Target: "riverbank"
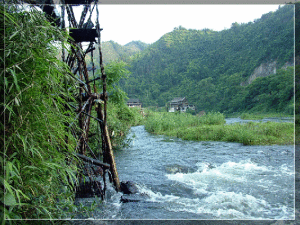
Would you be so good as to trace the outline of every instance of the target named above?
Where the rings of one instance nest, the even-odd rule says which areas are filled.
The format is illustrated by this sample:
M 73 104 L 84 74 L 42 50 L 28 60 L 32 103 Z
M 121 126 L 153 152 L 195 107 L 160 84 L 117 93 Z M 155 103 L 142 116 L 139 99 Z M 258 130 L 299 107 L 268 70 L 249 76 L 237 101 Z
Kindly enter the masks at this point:
M 144 123 L 144 119 L 143 112 L 141 109 L 137 108 L 130 108 L 126 106 L 128 105 L 122 104 L 116 104 L 112 102 L 109 102 L 108 107 L 108 112 L 109 118 L 108 123 L 108 127 L 111 139 L 112 145 L 115 148 L 122 148 L 126 146 L 127 144 L 125 140 L 128 134 L 131 127 L 140 125 Z
M 146 130 L 151 133 L 176 137 L 184 140 L 203 141 L 214 141 L 237 142 L 246 145 L 288 145 L 294 143 L 294 123 L 286 123 L 268 122 L 264 123 L 256 122 L 251 122 L 243 124 L 238 123 L 232 124 L 225 124 L 225 118 L 223 114 L 219 113 L 209 113 L 206 115 L 199 117 L 188 114 L 166 113 L 151 112 L 148 116 L 145 123 Z

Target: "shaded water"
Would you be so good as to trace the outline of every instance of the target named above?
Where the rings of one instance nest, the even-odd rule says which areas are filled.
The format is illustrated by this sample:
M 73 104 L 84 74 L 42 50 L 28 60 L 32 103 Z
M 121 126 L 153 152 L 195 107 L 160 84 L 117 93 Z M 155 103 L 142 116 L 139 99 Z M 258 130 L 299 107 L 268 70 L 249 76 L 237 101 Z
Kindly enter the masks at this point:
M 226 119 L 226 124 L 239 123 L 247 123 L 251 121 L 252 122 L 270 122 L 268 121 L 273 122 L 294 122 L 294 118 L 289 117 L 273 118 L 266 118 L 258 120 L 248 120 L 242 119 L 238 117 L 239 118 L 226 118 L 225 121 Z
M 215 142 L 198 142 L 188 141 L 150 134 L 145 131 L 144 126 L 131 127 L 131 133 L 128 138 L 133 139 L 130 147 L 115 152 L 115 157 L 120 180 L 129 180 L 135 182 L 140 192 L 131 196 L 114 192 L 110 186 L 104 204 L 93 213 L 93 218 L 98 219 L 294 219 L 294 146 L 245 146 L 237 143 Z M 120 203 L 120 198 L 122 194 L 124 198 L 139 199 L 139 202 Z

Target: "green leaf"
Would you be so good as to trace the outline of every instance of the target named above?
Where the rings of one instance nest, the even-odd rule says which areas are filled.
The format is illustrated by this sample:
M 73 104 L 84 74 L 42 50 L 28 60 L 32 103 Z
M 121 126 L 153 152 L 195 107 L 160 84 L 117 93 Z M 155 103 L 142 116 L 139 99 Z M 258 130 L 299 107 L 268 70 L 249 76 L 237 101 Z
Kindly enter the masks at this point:
M 1 180 L 5 181 L 3 182 L 4 184 L 5 190 L 6 188 L 9 192 L 9 193 L 13 194 L 13 190 L 12 189 L 13 187 L 5 180 L 1 178 Z
M 16 99 L 14 99 L 17 106 L 21 106 L 20 105 L 19 101 L 17 97 L 14 98 Z
M 14 83 L 18 91 L 20 92 L 20 86 L 19 88 L 17 77 L 15 71 L 13 69 L 9 69 L 9 70 L 11 73 L 13 77 L 14 81 Z
M 18 30 L 10 36 L 9 39 L 10 40 L 19 33 L 19 30 Z
M 14 206 L 18 205 L 18 204 L 14 196 L 9 192 L 7 192 L 4 197 L 4 204 L 8 206 Z
M 5 88 L 9 87 L 8 86 L 8 84 L 7 77 L 4 77 L 4 80 Z

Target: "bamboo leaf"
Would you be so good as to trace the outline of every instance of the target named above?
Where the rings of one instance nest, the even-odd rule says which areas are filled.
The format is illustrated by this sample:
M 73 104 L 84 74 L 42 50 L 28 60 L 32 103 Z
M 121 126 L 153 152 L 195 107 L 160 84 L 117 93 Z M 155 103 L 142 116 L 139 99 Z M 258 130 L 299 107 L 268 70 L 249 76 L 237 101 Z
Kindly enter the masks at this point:
M 4 204 L 8 206 L 16 206 L 17 204 L 17 202 L 14 196 L 9 192 L 7 192 L 4 197 Z
M 20 197 L 20 193 L 25 199 L 29 200 L 31 199 L 20 190 L 16 190 L 16 194 L 18 198 L 19 202 L 21 202 Z
M 14 193 L 12 189 L 13 188 L 7 181 L 3 179 L 3 181 L 5 189 L 9 191 L 9 194 L 10 192 L 13 196 Z
M 8 86 L 8 84 L 7 77 L 4 77 L 4 80 L 5 88 L 9 87 Z
M 28 169 L 39 170 L 41 172 L 43 172 L 43 170 L 35 166 L 26 166 L 22 168 L 24 169 Z
M 7 105 L 5 105 L 4 111 L 0 114 L 5 113 L 3 112 L 7 109 L 10 113 L 10 114 L 15 115 L 15 113 L 11 107 Z M 10 120 L 9 118 L 8 123 Z
M 18 30 L 12 34 L 9 38 L 9 40 L 10 40 L 19 33 L 19 30 Z
M 14 23 L 18 28 L 20 26 L 16 23 L 15 18 L 8 13 L 4 10 L 3 15 L 4 13 L 5 19 L 6 21 L 10 21 Z
M 14 99 L 14 100 L 17 106 L 20 106 L 19 100 L 16 96 Z
M 18 91 L 20 91 L 20 86 L 19 88 L 17 77 L 15 71 L 13 69 L 9 69 L 9 70 L 11 73 L 13 77 L 14 81 L 14 83 Z

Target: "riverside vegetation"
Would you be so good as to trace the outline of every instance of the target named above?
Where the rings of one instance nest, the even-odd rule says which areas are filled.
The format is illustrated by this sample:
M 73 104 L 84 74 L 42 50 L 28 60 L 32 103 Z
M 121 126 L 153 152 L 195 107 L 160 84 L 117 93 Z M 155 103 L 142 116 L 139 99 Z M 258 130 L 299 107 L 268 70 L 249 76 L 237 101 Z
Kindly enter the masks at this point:
M 283 123 L 269 122 L 263 123 L 255 122 L 251 122 L 244 124 L 225 124 L 225 118 L 223 114 L 219 113 L 209 113 L 200 117 L 191 115 L 187 113 L 164 113 L 152 112 L 149 113 L 145 124 L 145 128 L 148 132 L 176 137 L 184 140 L 205 141 L 216 141 L 237 142 L 246 145 L 269 145 L 278 144 L 282 145 L 294 143 L 294 123 Z
M 269 110 L 268 106 L 275 111 L 283 110 L 291 114 L 293 101 L 291 80 L 292 74 L 291 69 L 278 71 L 277 75 L 258 79 L 247 86 L 240 85 L 260 63 L 272 59 L 265 56 L 280 57 L 278 62 L 280 66 L 290 59 L 292 45 L 290 39 L 292 33 L 289 25 L 292 19 L 290 6 L 285 6 L 277 12 L 269 14 L 255 23 L 241 25 L 233 24 L 232 28 L 218 33 L 207 29 L 202 31 L 187 30 L 183 28 L 177 28 L 171 33 L 163 36 L 160 41 L 151 45 L 128 61 L 128 71 L 124 62 L 111 62 L 105 65 L 109 95 L 108 108 L 108 124 L 114 148 L 121 146 L 130 126 L 144 123 L 148 132 L 174 136 L 189 140 L 237 141 L 246 144 L 291 144 L 293 139 L 293 124 L 251 123 L 243 125 L 225 125 L 224 115 L 220 113 L 211 113 L 199 118 L 188 114 L 173 114 L 149 112 L 145 122 L 138 109 L 130 109 L 125 105 L 126 93 L 133 97 L 138 97 L 140 92 L 142 102 L 149 105 L 166 106 L 164 100 L 169 100 L 179 92 L 187 95 L 201 109 L 212 110 L 212 105 L 221 111 L 235 112 L 242 103 L 245 111 Z M 4 204 L 1 213 L 5 219 L 36 219 L 67 218 L 77 209 L 74 205 L 74 183 L 70 182 L 77 172 L 75 152 L 76 141 L 70 133 L 66 131 L 64 124 L 71 123 L 76 116 L 73 111 L 64 109 L 67 102 L 63 99 L 73 99 L 76 88 L 74 80 L 65 74 L 70 73 L 69 68 L 57 57 L 61 51 L 54 40 L 59 40 L 68 51 L 68 35 L 50 24 L 42 13 L 36 10 L 26 11 L 18 9 L 13 5 L 0 5 L 0 22 L 6 26 L 1 28 L 1 39 L 5 44 L 5 49 L 1 49 L 1 64 L 5 63 L 0 86 L 1 92 L 1 127 L 5 132 L 5 145 L 0 145 L 3 153 L 0 157 L 2 165 L 0 178 L 3 197 L 0 201 Z M 90 146 L 99 154 L 101 143 L 96 135 L 90 138 Z M 271 43 L 251 52 L 250 47 L 244 43 L 253 43 Z M 274 28 L 284 32 L 273 32 L 273 36 L 268 37 L 269 30 L 265 27 Z M 91 123 L 90 131 L 97 134 L 97 123 Z M 240 30 L 249 33 L 249 40 L 243 39 Z M 218 55 L 214 46 L 226 46 Z M 240 45 L 233 46 L 237 39 L 244 40 Z M 198 55 L 200 48 L 208 57 Z M 243 62 L 248 62 L 240 72 L 239 69 Z M 224 57 L 229 60 L 218 66 Z M 266 29 L 267 34 L 254 31 Z M 243 60 L 242 55 L 246 55 L 250 60 Z M 129 70 L 133 74 L 128 78 Z M 95 85 L 102 85 L 99 80 Z M 241 52 L 235 56 L 233 52 Z M 185 58 L 175 58 L 179 55 Z M 64 142 L 68 136 L 68 143 Z
M 107 121 L 108 129 L 110 133 L 112 146 L 115 149 L 123 147 L 128 144 L 124 141 L 129 131 L 131 126 L 135 126 L 143 123 L 143 117 L 140 109 L 134 108 L 129 108 L 126 103 L 127 98 L 127 94 L 119 87 L 118 83 L 120 79 L 128 77 L 130 73 L 126 68 L 126 63 L 122 61 L 113 61 L 105 66 L 105 70 L 107 77 L 107 91 L 109 94 L 107 109 L 108 120 Z M 95 149 L 99 149 L 101 145 L 100 146 L 100 131 L 97 123 L 92 121 L 90 132 L 99 134 L 98 136 L 92 136 L 89 141 L 89 145 Z M 102 87 L 102 81 L 96 81 L 96 87 Z M 96 111 L 92 111 L 92 115 L 96 117 Z M 100 69 L 95 72 L 99 75 L 101 73 Z
M 5 62 L 4 77 L 0 82 L 1 95 L 1 127 L 5 132 L 4 141 L 5 145 L 1 145 L 3 156 L 1 153 L 1 187 L 5 197 L 0 199 L 4 205 L 1 212 L 4 219 L 55 218 L 63 217 L 64 211 L 72 206 L 73 192 L 74 183 L 70 182 L 75 178 L 77 160 L 73 154 L 76 143 L 74 139 L 65 129 L 64 124 L 71 123 L 76 114 L 63 110 L 66 102 L 60 95 L 72 99 L 72 95 L 67 90 L 73 81 L 67 79 L 68 69 L 65 64 L 56 58 L 58 51 L 53 44 L 54 38 L 66 44 L 66 34 L 60 31 L 50 24 L 42 14 L 35 10 L 30 12 L 21 10 L 13 5 L 0 5 L 1 24 L 5 24 L 5 32 L 1 31 L 1 38 L 5 43 L 5 49 L 1 49 L 1 63 Z M 66 136 L 69 141 L 65 143 Z
M 75 155 L 76 140 L 64 126 L 73 122 L 76 115 L 72 110 L 66 110 L 67 101 L 65 99 L 75 100 L 74 97 L 77 92 L 75 82 L 69 75 L 70 71 L 66 64 L 57 57 L 62 50 L 57 46 L 57 40 L 68 50 L 68 35 L 50 23 L 41 12 L 33 8 L 24 11 L 21 6 L 6 4 L 0 6 L 0 23 L 6 25 L 1 27 L 1 39 L 5 44 L 5 48 L 1 50 L 1 63 L 4 69 L 1 73 L 0 85 L 1 93 L 1 118 L 0 125 L 5 135 L 1 139 L 2 143 L 0 160 L 2 165 L 0 178 L 1 186 L 1 191 L 4 195 L 1 199 L 1 217 L 5 219 L 41 219 L 70 218 L 75 211 L 81 211 L 74 204 L 74 188 L 76 177 L 78 160 Z M 140 123 L 142 117 L 137 110 L 128 108 L 125 103 L 126 96 L 114 83 L 121 77 L 125 77 L 127 71 L 121 68 L 125 65 L 118 63 L 112 63 L 106 67 L 109 78 L 107 82 L 109 94 L 108 109 L 108 128 L 116 134 L 112 139 L 112 144 L 116 148 L 123 143 L 130 126 Z M 90 141 L 91 146 L 98 154 L 102 147 L 95 134 Z M 91 132 L 97 133 L 97 123 L 92 120 L 91 125 Z

